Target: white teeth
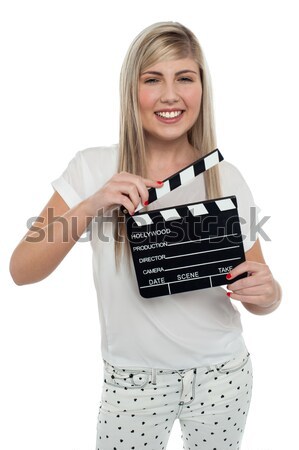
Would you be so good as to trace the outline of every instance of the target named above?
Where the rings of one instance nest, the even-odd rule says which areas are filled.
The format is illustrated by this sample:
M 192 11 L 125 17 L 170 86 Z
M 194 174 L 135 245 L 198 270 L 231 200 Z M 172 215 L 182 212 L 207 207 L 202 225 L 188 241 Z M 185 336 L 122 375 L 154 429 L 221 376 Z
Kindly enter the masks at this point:
M 183 111 L 174 111 L 170 112 L 157 112 L 155 113 L 161 117 L 166 118 L 172 118 L 177 117 L 182 114 Z

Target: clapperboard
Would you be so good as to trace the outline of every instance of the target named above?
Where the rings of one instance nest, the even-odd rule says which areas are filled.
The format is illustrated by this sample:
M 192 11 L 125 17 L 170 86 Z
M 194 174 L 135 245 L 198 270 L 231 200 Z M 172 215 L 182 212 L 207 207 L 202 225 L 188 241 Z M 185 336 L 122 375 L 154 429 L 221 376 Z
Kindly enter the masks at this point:
M 144 206 L 139 204 L 134 215 L 130 216 L 125 208 L 121 208 L 126 218 L 126 226 L 140 294 L 143 298 L 150 298 L 218 286 L 227 284 L 226 274 L 233 268 L 245 260 L 236 196 L 230 196 L 221 198 L 186 204 L 143 212 Z M 223 157 L 217 149 L 165 180 L 162 188 L 149 188 L 149 204 L 182 185 L 222 161 Z M 246 277 L 248 273 L 244 273 L 233 280 Z

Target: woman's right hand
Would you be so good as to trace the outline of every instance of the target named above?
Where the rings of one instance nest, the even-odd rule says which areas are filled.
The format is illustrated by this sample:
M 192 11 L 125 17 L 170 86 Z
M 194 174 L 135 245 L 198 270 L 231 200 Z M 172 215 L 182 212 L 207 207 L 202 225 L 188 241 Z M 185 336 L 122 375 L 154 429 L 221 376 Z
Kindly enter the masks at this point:
M 148 187 L 152 187 L 157 188 L 163 186 L 163 182 L 156 181 L 123 171 L 114 175 L 97 191 L 92 195 L 86 199 L 87 205 L 86 205 L 92 216 L 101 215 L 111 211 L 116 207 L 122 205 L 127 209 L 130 214 L 134 214 L 135 211 L 139 203 L 145 204 L 148 200 Z

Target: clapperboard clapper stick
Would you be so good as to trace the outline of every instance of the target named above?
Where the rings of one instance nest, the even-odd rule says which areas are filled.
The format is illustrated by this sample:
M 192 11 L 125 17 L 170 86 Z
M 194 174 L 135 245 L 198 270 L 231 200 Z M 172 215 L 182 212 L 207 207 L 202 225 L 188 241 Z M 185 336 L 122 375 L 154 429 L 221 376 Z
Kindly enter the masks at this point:
M 201 289 L 209 288 L 227 284 L 226 274 L 245 259 L 236 195 L 226 197 L 143 212 L 138 212 L 144 208 L 141 203 L 137 208 L 134 215 L 130 216 L 125 208 L 121 207 L 126 216 L 126 226 L 140 294 L 143 298 L 150 298 Z M 163 188 L 149 188 L 149 204 L 182 185 L 222 161 L 223 157 L 217 149 L 163 181 Z M 246 278 L 247 272 L 233 279 Z

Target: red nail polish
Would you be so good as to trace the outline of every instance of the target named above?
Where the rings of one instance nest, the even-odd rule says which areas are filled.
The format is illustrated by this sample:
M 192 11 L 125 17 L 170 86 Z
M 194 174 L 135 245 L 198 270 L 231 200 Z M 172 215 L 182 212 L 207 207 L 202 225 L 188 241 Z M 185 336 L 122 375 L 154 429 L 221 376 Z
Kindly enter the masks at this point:
M 163 184 L 163 181 L 157 181 L 158 184 Z
M 231 274 L 227 274 L 226 277 L 228 279 L 232 278 Z
M 145 201 L 144 204 L 146 206 L 150 203 L 147 201 Z
M 227 296 L 231 297 L 229 296 L 231 296 L 231 292 L 227 292 Z

